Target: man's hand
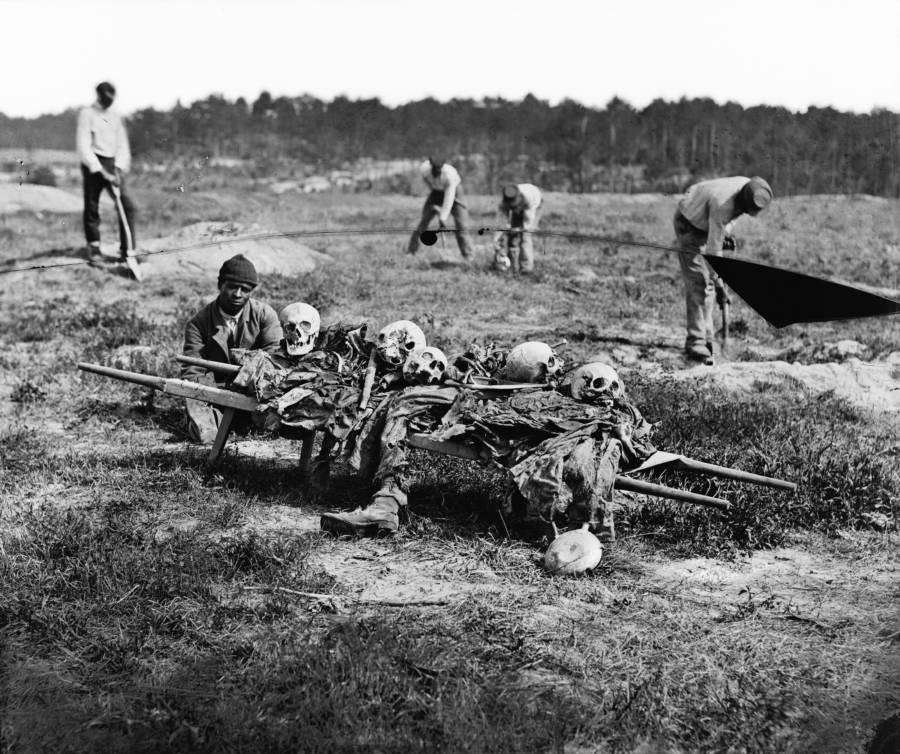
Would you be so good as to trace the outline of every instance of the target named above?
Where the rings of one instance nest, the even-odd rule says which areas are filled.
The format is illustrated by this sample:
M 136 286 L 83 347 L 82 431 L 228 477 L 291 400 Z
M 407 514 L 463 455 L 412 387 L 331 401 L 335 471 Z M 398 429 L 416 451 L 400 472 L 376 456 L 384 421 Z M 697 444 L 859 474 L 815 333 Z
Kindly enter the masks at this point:
M 105 170 L 106 169 L 101 169 L 101 174 L 104 179 L 105 180 L 112 185 L 118 187 L 120 184 L 120 179 L 117 172 L 113 173 Z

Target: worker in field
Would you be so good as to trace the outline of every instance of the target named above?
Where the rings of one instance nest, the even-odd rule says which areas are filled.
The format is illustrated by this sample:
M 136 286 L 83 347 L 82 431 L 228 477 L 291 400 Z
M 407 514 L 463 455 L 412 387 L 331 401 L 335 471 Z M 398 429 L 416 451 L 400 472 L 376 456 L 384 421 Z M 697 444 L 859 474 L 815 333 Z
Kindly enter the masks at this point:
M 251 294 L 259 284 L 259 276 L 253 263 L 243 255 L 239 254 L 224 262 L 220 269 L 218 279 L 218 296 L 199 311 L 185 326 L 183 355 L 213 361 L 231 363 L 231 349 L 259 349 L 272 353 L 279 352 L 283 335 L 278 315 L 270 305 L 252 299 Z M 199 442 L 212 442 L 216 436 L 222 412 L 204 402 L 186 398 L 187 431 L 192 440 Z M 181 378 L 216 385 L 216 376 L 202 366 L 182 365 Z
M 515 273 L 529 274 L 534 270 L 533 232 L 537 230 L 542 199 L 542 193 L 535 185 L 528 183 L 504 185 L 498 211 L 506 225 L 506 230 L 498 233 L 495 239 L 495 247 L 494 268 L 503 272 L 510 269 Z
M 678 246 L 681 251 L 679 259 L 685 290 L 687 329 L 685 352 L 689 360 L 709 364 L 713 364 L 714 310 L 717 300 L 720 305 L 728 302 L 728 295 L 723 282 L 707 265 L 700 252 L 720 256 L 728 238 L 733 245 L 731 234 L 734 222 L 743 215 L 755 216 L 768 207 L 773 197 L 772 189 L 763 178 L 736 176 L 702 181 L 692 185 L 678 203 L 674 218 L 674 227 Z
M 76 133 L 76 145 L 81 164 L 84 202 L 83 222 L 87 245 L 86 250 L 88 261 L 97 261 L 101 260 L 100 241 L 100 221 L 99 204 L 102 191 L 112 192 L 114 187 L 118 190 L 134 246 L 134 205 L 126 192 L 124 176 L 130 170 L 131 156 L 128 138 L 123 118 L 113 106 L 116 95 L 115 86 L 105 81 L 96 86 L 96 101 L 90 106 L 82 109 L 79 114 Z M 119 222 L 120 256 L 123 261 L 128 257 L 127 237 L 120 217 Z
M 458 172 L 453 166 L 439 158 L 431 157 L 422 163 L 420 169 L 422 178 L 430 190 L 424 204 L 420 221 L 409 242 L 408 253 L 415 254 L 419 249 L 421 233 L 427 230 L 433 219 L 437 217 L 441 228 L 445 227 L 451 215 L 454 222 L 456 239 L 460 251 L 465 260 L 472 256 L 472 245 L 467 233 L 469 218 L 468 210 L 464 202 L 461 180 Z

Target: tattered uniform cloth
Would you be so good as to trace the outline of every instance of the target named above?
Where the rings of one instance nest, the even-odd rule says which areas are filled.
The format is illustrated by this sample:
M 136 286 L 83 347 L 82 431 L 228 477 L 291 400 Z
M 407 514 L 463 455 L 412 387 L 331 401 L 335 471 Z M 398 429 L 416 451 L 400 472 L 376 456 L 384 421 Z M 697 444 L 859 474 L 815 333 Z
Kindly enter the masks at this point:
M 286 362 L 264 353 L 248 353 L 233 385 L 253 394 L 265 405 L 266 427 L 325 431 L 338 442 L 334 450 L 362 475 L 383 486 L 401 490 L 397 495 L 405 501 L 408 464 L 408 434 L 420 432 L 437 441 L 455 441 L 476 450 L 484 461 L 508 471 L 511 485 L 505 504 L 506 512 L 532 521 L 567 527 L 588 523 L 594 531 L 612 530 L 611 507 L 615 474 L 638 465 L 656 450 L 650 442 L 650 426 L 635 407 L 621 398 L 598 404 L 586 404 L 545 386 L 502 394 L 463 385 L 402 387 L 393 390 L 375 389 L 366 408 L 359 408 L 363 382 L 370 354 L 344 331 L 330 336 L 339 347 L 332 352 L 322 349 Z M 472 354 L 476 360 L 501 358 L 486 353 Z

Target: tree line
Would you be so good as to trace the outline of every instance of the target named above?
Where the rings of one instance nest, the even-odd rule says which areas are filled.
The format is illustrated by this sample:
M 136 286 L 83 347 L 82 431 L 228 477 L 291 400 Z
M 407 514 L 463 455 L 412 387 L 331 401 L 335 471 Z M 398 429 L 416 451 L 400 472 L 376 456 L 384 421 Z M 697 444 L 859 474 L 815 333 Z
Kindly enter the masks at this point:
M 264 90 L 252 104 L 241 97 L 233 101 L 217 95 L 166 111 L 149 108 L 134 112 L 128 120 L 134 158 L 151 163 L 213 156 L 241 158 L 263 172 L 297 164 L 310 171 L 348 168 L 359 161 L 442 156 L 470 169 L 466 179 L 471 191 L 492 191 L 505 180 L 531 180 L 547 189 L 580 192 L 607 191 L 680 191 L 691 181 L 715 175 L 741 174 L 765 176 L 780 194 L 853 193 L 900 197 L 900 115 L 884 109 L 861 115 L 813 106 L 801 113 L 770 106 L 745 107 L 732 102 L 719 104 L 710 99 L 655 100 L 641 110 L 616 97 L 599 110 L 568 99 L 554 105 L 530 95 L 517 101 L 500 98 L 437 100 L 430 98 L 391 107 L 376 99 L 335 98 L 329 102 L 308 95 L 274 97 Z M 77 112 L 70 111 L 31 119 L 0 117 L 0 147 L 72 149 Z

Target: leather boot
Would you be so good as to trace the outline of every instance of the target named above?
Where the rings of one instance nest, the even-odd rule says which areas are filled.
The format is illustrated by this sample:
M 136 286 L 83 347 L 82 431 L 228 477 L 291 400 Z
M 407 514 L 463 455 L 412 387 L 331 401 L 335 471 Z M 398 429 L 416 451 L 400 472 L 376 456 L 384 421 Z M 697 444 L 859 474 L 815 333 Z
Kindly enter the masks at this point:
M 394 496 L 376 493 L 369 504 L 364 508 L 359 508 L 349 512 L 337 512 L 321 514 L 320 523 L 322 530 L 342 534 L 349 534 L 359 536 L 376 536 L 396 533 L 399 527 L 398 511 L 399 506 Z

